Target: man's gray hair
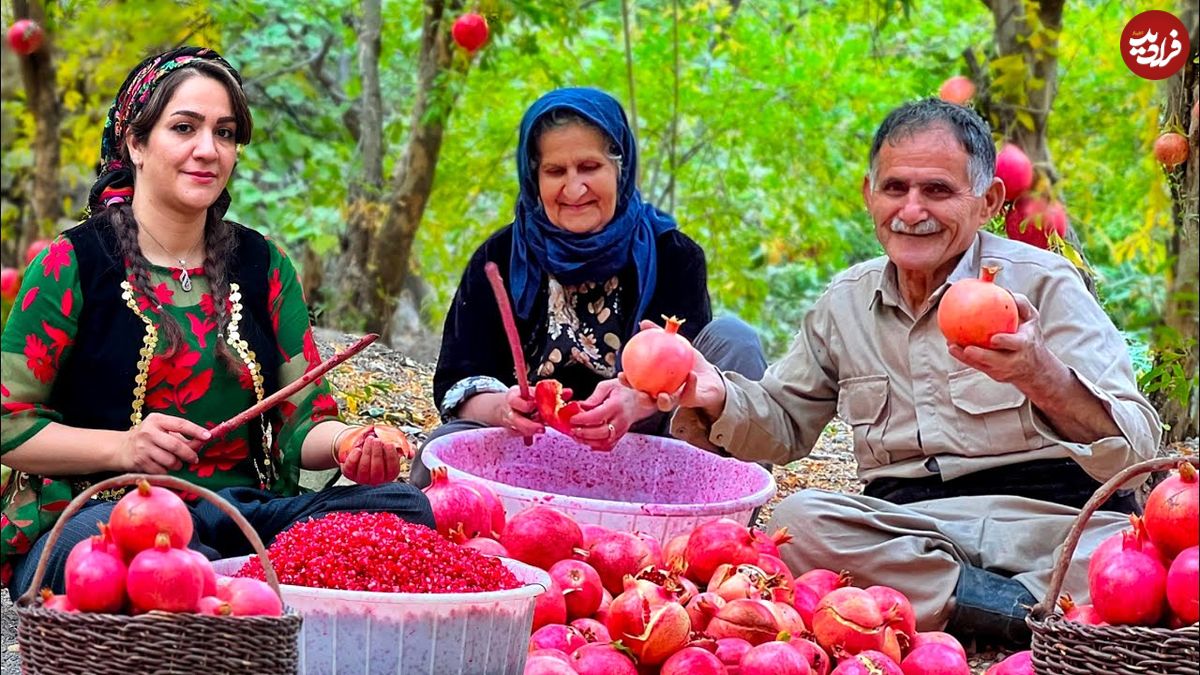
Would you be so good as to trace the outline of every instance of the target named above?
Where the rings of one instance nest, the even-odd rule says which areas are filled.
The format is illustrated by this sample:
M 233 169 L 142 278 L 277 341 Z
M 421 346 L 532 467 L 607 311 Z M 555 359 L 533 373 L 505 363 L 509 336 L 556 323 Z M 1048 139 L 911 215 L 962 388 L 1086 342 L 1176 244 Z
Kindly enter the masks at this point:
M 869 155 L 869 178 L 871 189 L 875 187 L 877 172 L 877 157 L 884 143 L 895 143 L 932 128 L 941 127 L 950 130 L 968 156 L 967 171 L 975 196 L 983 196 L 994 179 L 996 154 L 989 124 L 972 109 L 934 98 L 928 98 L 902 105 L 891 112 L 876 131 Z
M 568 108 L 555 108 L 540 117 L 535 124 L 530 134 L 531 165 L 535 173 L 540 165 L 541 158 L 538 152 L 538 140 L 542 134 L 549 130 L 577 125 L 596 130 L 607 143 L 606 156 L 617 167 L 618 179 L 621 174 L 623 163 L 620 147 L 608 134 L 603 128 L 581 114 Z

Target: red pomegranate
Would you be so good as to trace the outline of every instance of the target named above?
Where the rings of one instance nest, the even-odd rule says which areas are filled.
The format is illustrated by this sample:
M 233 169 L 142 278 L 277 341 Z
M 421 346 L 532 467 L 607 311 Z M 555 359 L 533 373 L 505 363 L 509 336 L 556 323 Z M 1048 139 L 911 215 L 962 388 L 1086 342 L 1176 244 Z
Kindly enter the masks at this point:
M 1159 136 L 1154 143 L 1153 152 L 1156 160 L 1169 170 L 1186 161 L 1189 155 L 1189 148 L 1187 138 L 1180 133 L 1168 132 Z
M 739 599 L 729 602 L 719 609 L 706 628 L 706 632 L 709 637 L 718 640 L 725 638 L 740 638 L 755 646 L 775 639 L 780 632 L 776 609 L 770 601 L 751 599 Z
M 899 664 L 905 675 L 971 675 L 971 669 L 966 658 L 951 647 L 939 644 L 926 644 L 920 647 L 912 649 Z
M 940 301 L 937 314 L 938 325 L 948 342 L 964 346 L 972 345 L 988 348 L 994 334 L 1015 332 L 1020 324 L 1015 300 L 1010 292 L 993 282 L 999 267 L 985 266 L 981 271 L 980 279 L 966 279 L 955 282 L 944 293 Z
M 1142 552 L 1131 539 L 1126 539 L 1124 548 L 1107 556 L 1089 576 L 1091 598 L 1097 612 L 1104 621 L 1116 625 L 1155 625 L 1161 618 L 1166 598 L 1165 594 L 1167 573 L 1160 561 Z
M 697 646 L 688 646 L 672 654 L 663 664 L 658 675 L 725 675 L 729 672 L 726 667 L 714 653 Z
M 639 664 L 650 666 L 663 663 L 669 656 L 687 644 L 691 630 L 690 620 L 686 611 L 669 592 L 651 582 L 629 578 L 626 583 L 625 590 L 612 601 L 606 621 L 606 625 L 613 640 L 619 640 L 628 648 Z
M 553 564 L 548 571 L 563 590 L 568 618 L 574 619 L 592 616 L 599 607 L 602 599 L 603 589 L 600 577 L 594 568 L 586 562 L 569 559 L 559 561 Z
M 1006 195 L 1005 199 L 1010 201 L 1019 198 L 1033 186 L 1035 176 L 1033 164 L 1021 148 L 1010 143 L 1006 143 L 997 156 L 996 163 L 995 175 L 1003 181 L 1005 185 Z
M 565 599 L 561 586 L 551 577 L 549 585 L 546 590 L 537 596 L 535 602 L 532 629 L 535 631 L 543 626 L 553 624 L 564 624 L 567 620 L 567 613 Z
M 1091 604 L 1078 605 L 1074 601 L 1070 594 L 1066 592 L 1059 600 L 1057 604 L 1062 611 L 1064 619 L 1087 625 L 1104 625 L 1105 623 L 1103 619 Z
M 638 670 L 630 656 L 612 644 L 588 644 L 577 649 L 571 656 L 571 663 L 574 675 L 637 675 Z
M 1032 663 L 1032 654 L 1030 650 L 1025 650 L 1013 654 L 1006 658 L 1002 661 L 992 666 L 986 671 L 985 675 L 1034 675 L 1034 669 Z
M 185 549 L 171 546 L 171 538 L 165 533 L 160 533 L 155 540 L 154 546 L 141 551 L 129 563 L 126 584 L 128 595 L 135 611 L 195 612 L 203 593 L 204 579 L 202 573 Z M 231 583 L 251 580 L 247 579 L 233 579 Z
M 449 476 L 448 469 L 443 466 L 432 469 L 431 482 L 423 491 L 430 502 L 438 532 L 449 539 L 459 543 L 478 536 L 491 536 L 493 531 L 491 508 L 488 502 L 472 485 Z
M 9 267 L 5 267 L 0 270 L 0 296 L 5 300 L 10 302 L 14 301 L 17 296 L 20 287 L 21 279 L 21 274 L 17 269 Z
M 1200 482 L 1196 468 L 1188 462 L 1180 462 L 1178 471 L 1170 475 L 1151 491 L 1144 508 L 1144 521 L 1150 538 L 1162 553 L 1164 561 L 1170 561 L 1182 550 L 1200 544 Z
M 129 557 L 155 546 L 159 533 L 168 533 L 170 547 L 185 548 L 192 536 L 194 526 L 189 509 L 183 501 L 171 491 L 161 487 L 153 486 L 143 479 L 138 483 L 137 488 L 122 497 L 112 511 L 109 521 L 109 528 L 114 539 Z
M 939 90 L 939 97 L 946 101 L 960 105 L 964 105 L 970 101 L 974 96 L 976 92 L 976 87 L 972 80 L 965 76 L 956 75 L 944 81 Z
M 787 642 L 771 641 L 754 647 L 745 654 L 739 664 L 739 674 L 744 675 L 811 675 L 812 671 L 809 661 L 797 649 Z
M 50 247 L 52 242 L 47 239 L 39 239 L 32 242 L 27 248 L 25 254 L 25 264 L 28 265 L 33 262 L 36 257 L 44 250 Z
M 615 595 L 621 593 L 624 587 L 623 579 L 627 575 L 634 575 L 652 563 L 652 552 L 644 541 L 630 532 L 609 531 L 600 535 L 588 549 L 587 561 L 597 572 L 604 588 Z
M 1166 591 L 1168 603 L 1176 617 L 1185 625 L 1190 625 L 1200 621 L 1200 547 L 1192 546 L 1179 553 L 1173 561 L 1167 574 L 1167 586 Z
M 489 28 L 485 17 L 476 13 L 468 13 L 459 17 L 454 23 L 452 29 L 452 36 L 456 43 L 469 52 L 472 53 L 479 49 L 487 41 L 489 34 Z
M 1068 222 L 1065 210 L 1060 202 L 1046 200 L 1036 196 L 1026 195 L 1016 200 L 1013 206 L 1005 216 L 1005 228 L 1008 238 L 1026 243 L 1045 250 L 1049 248 L 1050 233 L 1054 232 L 1060 239 L 1066 235 Z
M 852 655 L 867 650 L 882 651 L 887 641 L 885 618 L 874 598 L 863 589 L 847 587 L 834 590 L 822 598 L 813 616 L 812 630 L 819 644 L 832 654 L 841 648 Z
M 127 569 L 121 549 L 112 539 L 105 525 L 100 523 L 101 534 L 90 537 L 76 544 L 68 555 L 64 569 L 66 593 L 72 605 L 84 612 L 116 613 L 125 606 Z
M 44 37 L 44 31 L 40 25 L 29 19 L 20 19 L 9 28 L 7 36 L 8 41 L 14 52 L 21 56 L 25 56 L 34 53 L 41 47 Z
M 707 583 L 721 564 L 739 565 L 756 563 L 759 553 L 747 527 L 726 517 L 701 524 L 690 535 L 684 553 L 687 577 L 698 583 Z
M 672 393 L 679 389 L 685 382 L 694 362 L 694 351 L 689 341 L 677 332 L 683 322 L 675 317 L 665 318 L 665 328 L 651 328 L 642 330 L 631 338 L 626 345 L 621 356 L 622 368 L 630 386 L 653 397 L 661 393 Z
M 582 545 L 582 533 L 577 523 L 570 517 L 554 509 L 544 506 L 534 506 L 517 513 L 508 523 L 500 542 L 515 559 L 547 570 L 556 562 L 572 557 L 576 548 Z

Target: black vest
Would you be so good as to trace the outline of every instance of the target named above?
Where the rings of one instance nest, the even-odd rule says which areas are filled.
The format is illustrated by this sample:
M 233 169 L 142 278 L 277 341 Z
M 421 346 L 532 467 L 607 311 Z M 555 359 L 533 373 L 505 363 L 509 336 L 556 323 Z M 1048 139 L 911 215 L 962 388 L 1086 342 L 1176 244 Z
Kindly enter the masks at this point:
M 130 428 L 137 366 L 146 326 L 121 297 L 121 283 L 126 280 L 126 271 L 120 256 L 115 232 L 105 215 L 100 214 L 65 232 L 65 236 L 72 242 L 79 270 L 81 297 L 74 300 L 82 303 L 74 344 L 68 357 L 62 362 L 50 395 L 49 405 L 62 415 L 62 424 L 93 429 L 125 430 Z M 258 232 L 231 222 L 238 240 L 226 266 L 229 281 L 240 285 L 244 312 L 238 328 L 262 367 L 265 395 L 278 390 L 278 371 L 281 359 L 268 308 L 269 243 Z M 260 423 L 256 420 L 249 424 L 251 453 L 262 453 Z

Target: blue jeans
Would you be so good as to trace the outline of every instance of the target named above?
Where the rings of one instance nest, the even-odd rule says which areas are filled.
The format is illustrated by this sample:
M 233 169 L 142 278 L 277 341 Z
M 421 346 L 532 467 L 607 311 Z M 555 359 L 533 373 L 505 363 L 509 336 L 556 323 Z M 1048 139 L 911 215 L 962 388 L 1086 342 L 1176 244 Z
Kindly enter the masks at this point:
M 755 330 L 740 319 L 730 316 L 723 316 L 712 321 L 701 330 L 692 344 L 711 363 L 720 370 L 736 372 L 752 380 L 760 380 L 767 366 L 761 342 Z M 472 420 L 455 419 L 435 429 L 418 450 L 411 464 L 409 483 L 424 489 L 431 481 L 430 472 L 421 461 L 422 451 L 430 440 L 461 431 L 488 428 L 486 424 Z M 630 432 L 660 436 L 669 436 L 670 415 L 666 413 L 657 413 L 633 425 Z
M 404 483 L 389 483 L 375 486 L 339 486 L 291 497 L 283 497 L 267 491 L 249 487 L 225 488 L 217 493 L 243 516 L 268 547 L 278 534 L 295 522 L 335 512 L 391 512 L 409 522 L 436 527 L 428 500 L 423 493 Z M 189 506 L 194 524 L 194 532 L 189 546 L 213 560 L 251 554 L 254 550 L 235 522 L 210 502 L 201 500 Z M 98 533 L 97 523 L 108 521 L 116 502 L 91 500 L 66 523 L 49 557 L 48 566 L 41 585 L 57 593 L 64 592 L 64 568 L 67 555 L 78 542 Z M 25 593 L 32 582 L 37 565 L 48 540 L 48 533 L 37 540 L 27 555 L 16 562 L 9 589 L 14 599 Z

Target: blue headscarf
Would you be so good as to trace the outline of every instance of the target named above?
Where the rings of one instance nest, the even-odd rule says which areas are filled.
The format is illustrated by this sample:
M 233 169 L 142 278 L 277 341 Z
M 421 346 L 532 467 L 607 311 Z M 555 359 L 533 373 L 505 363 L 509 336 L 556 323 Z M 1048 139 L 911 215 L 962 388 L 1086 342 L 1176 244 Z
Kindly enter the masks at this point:
M 571 285 L 587 281 L 605 281 L 632 262 L 638 272 L 638 306 L 631 323 L 641 317 L 654 291 L 657 271 L 656 239 L 659 234 L 676 228 L 677 224 L 671 216 L 643 201 L 637 186 L 637 151 L 634 138 L 622 107 L 612 96 L 599 90 L 586 88 L 564 88 L 552 91 L 543 96 L 526 111 L 521 124 L 517 160 L 520 189 L 513 226 L 513 240 L 509 279 L 517 314 L 524 319 L 530 315 L 543 275 L 547 271 L 563 284 Z M 540 202 L 538 177 L 533 158 L 537 151 L 536 140 L 530 134 L 540 118 L 558 108 L 576 112 L 600 128 L 620 149 L 622 160 L 614 217 L 601 231 L 587 234 L 575 234 L 559 228 L 549 221 Z

